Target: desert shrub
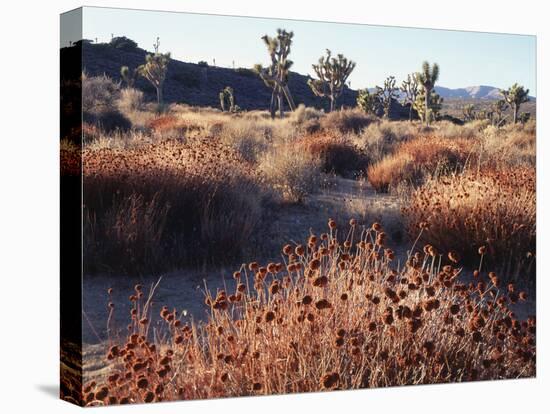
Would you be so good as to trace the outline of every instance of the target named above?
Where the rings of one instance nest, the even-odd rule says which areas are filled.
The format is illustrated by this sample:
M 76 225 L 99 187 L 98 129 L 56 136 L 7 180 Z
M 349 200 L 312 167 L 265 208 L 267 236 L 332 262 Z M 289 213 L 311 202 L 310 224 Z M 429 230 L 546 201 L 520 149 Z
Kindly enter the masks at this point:
M 155 292 L 146 293 L 140 285 L 135 286 L 131 304 L 136 316 L 130 320 L 129 334 L 121 338 L 112 337 L 106 358 L 112 362 L 107 380 L 85 384 L 83 403 L 89 405 L 116 404 L 273 394 L 485 380 L 534 376 L 536 371 L 536 321 L 534 316 L 522 321 L 509 311 L 509 305 L 526 298 L 525 293 L 510 288 L 499 292 L 497 278 L 481 273 L 482 285 L 467 285 L 459 281 L 460 267 L 444 258 L 440 268 L 438 257 L 431 256 L 429 246 L 409 258 L 405 266 L 394 267 L 395 253 L 385 246 L 385 232 L 375 223 L 374 229 L 341 229 L 348 237 L 343 243 L 334 237 L 335 225 L 331 220 L 329 233 L 311 236 L 302 245 L 290 244 L 283 248 L 285 263 L 251 263 L 234 273 L 235 282 L 206 295 L 207 319 L 204 323 L 189 323 L 167 305 L 158 312 L 146 304 Z M 157 334 L 151 335 L 153 325 Z M 492 295 L 496 300 L 485 300 Z
M 116 131 L 128 131 L 132 126 L 130 120 L 124 115 L 116 109 L 109 110 L 103 110 L 91 112 L 83 112 L 83 121 L 91 125 L 94 125 L 105 132 L 110 133 Z
M 135 41 L 124 36 L 118 36 L 112 38 L 109 44 L 113 47 L 115 48 L 124 50 L 129 51 L 136 49 L 138 45 Z
M 482 132 L 482 162 L 487 165 L 498 166 L 498 165 L 517 166 L 536 166 L 536 131 L 534 122 L 530 122 L 524 125 L 520 124 L 510 124 L 501 128 L 497 128 L 493 126 L 489 126 Z
M 144 97 L 143 92 L 139 90 L 132 88 L 124 88 L 120 93 L 120 97 L 118 102 L 118 106 L 121 112 L 125 113 L 135 111 L 140 111 L 143 109 Z
M 442 138 L 459 138 L 470 139 L 479 137 L 483 130 L 491 124 L 488 120 L 474 120 L 476 121 L 469 122 L 463 125 L 459 125 L 448 121 L 441 121 L 431 125 L 432 133 Z
M 433 137 L 421 137 L 401 143 L 393 154 L 388 155 L 376 164 L 369 166 L 367 173 L 368 179 L 372 186 L 378 191 L 387 191 L 401 183 L 416 185 L 420 184 L 425 177 L 444 172 L 452 172 L 463 167 L 467 161 L 471 162 L 476 153 L 472 153 L 474 142 L 463 139 L 444 139 Z
M 264 175 L 267 182 L 273 187 L 275 191 L 281 195 L 282 200 L 290 202 L 303 202 L 306 196 L 314 192 L 319 188 L 320 180 L 320 163 L 318 159 L 307 153 L 300 151 L 296 151 L 292 145 L 287 144 L 283 144 L 265 153 L 259 160 L 259 169 Z
M 452 176 L 428 180 L 425 185 L 415 190 L 403 209 L 403 214 L 407 221 L 410 235 L 417 233 L 421 223 L 427 223 L 428 228 L 423 231 L 422 240 L 433 245 L 441 252 L 454 250 L 462 256 L 466 264 L 478 266 L 480 258 L 477 250 L 484 245 L 486 249 L 484 261 L 494 269 L 500 271 L 506 279 L 526 278 L 522 282 L 534 283 L 536 239 L 536 210 L 535 173 L 532 168 L 516 168 L 499 171 L 495 170 L 483 170 L 479 173 L 469 172 Z
M 253 70 L 252 69 L 244 68 L 239 68 L 235 69 L 235 72 L 241 76 L 249 78 L 259 78 L 258 74 Z
M 331 131 L 343 134 L 352 132 L 355 133 L 359 133 L 370 124 L 376 121 L 376 117 L 366 114 L 362 111 L 355 109 L 350 110 L 343 110 L 330 112 L 320 119 L 321 128 L 327 131 Z
M 370 124 L 367 128 L 365 128 L 362 132 L 355 140 L 357 145 L 362 148 L 369 157 L 370 161 L 375 162 L 379 161 L 385 156 L 393 152 L 399 143 L 412 139 L 418 135 L 419 131 L 418 125 L 410 122 L 397 122 L 383 121 Z
M 273 136 L 273 128 L 269 121 L 257 120 L 246 118 L 244 119 L 235 119 L 230 122 L 224 123 L 222 128 L 218 136 L 221 141 L 238 151 L 244 159 L 250 162 L 256 163 L 261 156 L 268 148 Z
M 120 92 L 120 86 L 107 76 L 106 75 L 89 77 L 84 72 L 82 75 L 82 110 L 85 112 L 93 112 L 110 111 L 116 109 L 116 105 L 115 104 Z
M 83 153 L 85 220 L 85 266 L 87 271 L 110 270 L 114 271 L 159 270 L 214 260 L 223 261 L 238 257 L 253 238 L 253 233 L 261 218 L 264 193 L 257 175 L 251 167 L 230 148 L 210 140 L 198 140 L 188 144 L 171 141 L 126 148 L 86 148 Z M 124 248 L 128 250 L 123 254 L 114 254 Z M 130 235 L 132 240 L 120 240 Z
M 357 174 L 367 169 L 368 158 L 358 147 L 345 137 L 328 134 L 315 134 L 313 135 L 306 135 L 300 142 L 300 146 L 307 152 L 316 158 L 320 160 L 322 170 L 327 173 L 334 173 L 340 175 L 347 176 L 353 173 Z

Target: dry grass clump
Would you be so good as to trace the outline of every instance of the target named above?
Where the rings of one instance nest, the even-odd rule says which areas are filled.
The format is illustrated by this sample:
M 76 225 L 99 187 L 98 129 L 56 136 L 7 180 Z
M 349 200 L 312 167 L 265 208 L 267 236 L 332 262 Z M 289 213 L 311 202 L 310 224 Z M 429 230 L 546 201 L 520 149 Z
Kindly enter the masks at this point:
M 308 195 L 317 192 L 320 187 L 321 179 L 321 164 L 320 160 L 307 152 L 297 151 L 295 147 L 289 144 L 282 144 L 265 153 L 259 160 L 259 170 L 265 177 L 266 182 L 281 196 L 281 200 L 285 202 L 298 203 L 303 202 Z
M 482 138 L 483 149 L 482 158 L 483 163 L 492 166 L 497 166 L 501 165 L 510 166 L 536 166 L 536 126 L 534 121 L 531 121 L 526 124 L 508 124 L 501 128 L 490 126 L 483 131 Z
M 324 172 L 329 173 L 333 173 L 344 176 L 348 176 L 352 174 L 359 174 L 367 169 L 368 162 L 368 158 L 364 152 L 347 137 L 338 135 L 322 133 L 316 133 L 318 134 L 306 135 L 298 142 L 299 151 L 303 150 L 320 160 Z
M 344 110 L 334 111 L 327 114 L 320 119 L 320 125 L 323 130 L 330 132 L 334 132 L 342 134 L 351 133 L 359 134 L 362 130 L 371 124 L 377 122 L 377 118 L 374 116 L 366 114 L 365 112 L 358 109 L 346 109 Z
M 367 128 L 365 128 L 359 136 L 355 137 L 355 141 L 368 155 L 372 164 L 383 159 L 386 155 L 391 154 L 399 143 L 410 140 L 418 136 L 422 127 L 421 125 L 415 122 L 401 121 L 391 121 L 383 120 L 383 121 L 370 124 Z
M 469 265 L 476 265 L 479 259 L 479 246 L 485 246 L 484 261 L 510 279 L 521 279 L 527 283 L 534 283 L 536 240 L 536 210 L 535 171 L 531 168 L 519 168 L 499 170 L 483 170 L 479 173 L 469 172 L 452 176 L 430 179 L 421 187 L 414 191 L 403 210 L 411 235 L 418 231 L 419 226 L 427 223 L 428 227 L 423 233 L 422 240 L 431 244 L 441 251 L 457 251 Z
M 476 121 L 469 122 L 463 125 L 458 125 L 448 121 L 440 121 L 434 124 L 425 131 L 438 136 L 438 137 L 451 139 L 456 138 L 470 139 L 477 138 L 481 135 L 482 131 L 490 125 L 489 120 L 474 120 Z
M 526 297 L 512 285 L 502 290 L 495 275 L 479 273 L 479 284 L 464 284 L 458 281 L 460 271 L 453 262 L 442 261 L 430 247 L 409 257 L 404 266 L 397 266 L 394 252 L 385 246 L 386 236 L 379 223 L 361 230 L 352 220 L 350 229 L 338 238 L 336 223 L 330 219 L 328 233 L 310 236 L 304 244 L 285 245 L 280 263 L 251 263 L 234 273 L 236 287 L 207 294 L 208 318 L 204 324 L 187 324 L 174 308 L 153 309 L 151 302 L 152 293 L 145 296 L 139 284 L 132 296 L 131 322 L 121 339 L 112 338 L 107 358 L 112 363 L 110 375 L 103 382 L 85 384 L 83 405 L 118 404 L 302 392 L 529 377 L 535 375 L 536 354 L 535 341 L 536 322 L 534 317 L 522 322 L 507 307 Z M 152 324 L 159 314 L 164 328 Z
M 253 234 L 262 214 L 261 199 L 265 196 L 258 174 L 231 149 L 212 140 L 199 140 L 187 144 L 171 141 L 120 149 L 116 148 L 87 149 L 83 150 L 85 250 L 86 254 L 85 263 L 87 271 L 112 269 L 119 271 L 141 269 L 158 270 L 206 260 L 222 260 L 238 256 Z
M 131 88 L 125 88 L 120 91 L 120 96 L 117 103 L 120 110 L 124 113 L 129 113 L 135 111 L 142 111 L 144 107 L 144 96 L 143 92 L 137 89 Z
M 421 136 L 413 140 L 406 141 L 400 144 L 393 154 L 387 156 L 377 163 L 369 166 L 367 174 L 369 182 L 378 191 L 387 191 L 401 183 L 417 185 L 426 177 L 448 170 L 452 171 L 463 167 L 465 163 L 475 155 L 475 141 L 463 139 L 448 139 L 431 136 Z

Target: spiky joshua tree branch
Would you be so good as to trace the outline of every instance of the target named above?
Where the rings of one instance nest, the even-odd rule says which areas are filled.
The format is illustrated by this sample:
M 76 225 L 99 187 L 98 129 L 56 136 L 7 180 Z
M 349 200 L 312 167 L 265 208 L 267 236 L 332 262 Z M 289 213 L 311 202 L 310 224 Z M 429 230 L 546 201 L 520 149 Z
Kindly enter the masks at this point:
M 338 98 L 343 92 L 346 82 L 356 65 L 356 63 L 339 54 L 335 57 L 332 56 L 331 51 L 327 48 L 325 56 L 321 56 L 317 64 L 313 64 L 312 67 L 319 79 L 315 80 L 310 79 L 308 83 L 312 91 L 316 96 L 329 98 L 330 102 L 330 111 L 334 110 Z

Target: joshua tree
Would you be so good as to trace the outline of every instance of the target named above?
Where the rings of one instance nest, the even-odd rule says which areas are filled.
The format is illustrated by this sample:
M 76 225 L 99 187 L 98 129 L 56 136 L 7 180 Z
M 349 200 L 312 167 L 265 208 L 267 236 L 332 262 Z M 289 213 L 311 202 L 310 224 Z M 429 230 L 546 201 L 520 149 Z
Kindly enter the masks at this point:
M 432 91 L 429 95 L 429 99 L 428 106 L 426 106 L 426 96 L 425 89 L 421 87 L 418 95 L 414 105 L 414 108 L 417 112 L 421 120 L 428 125 L 431 120 L 437 120 L 440 111 L 442 107 L 443 99 L 436 93 Z
M 254 69 L 259 75 L 267 86 L 272 89 L 272 93 L 270 107 L 270 112 L 273 119 L 275 116 L 277 103 L 281 118 L 284 116 L 283 102 L 285 97 L 291 111 L 295 109 L 294 101 L 288 88 L 288 77 L 290 68 L 293 63 L 288 57 L 290 53 L 293 35 L 292 31 L 288 32 L 282 29 L 277 29 L 277 33 L 276 37 L 270 37 L 266 34 L 262 38 L 267 48 L 272 63 L 266 68 L 259 64 L 255 65 Z
M 367 113 L 370 114 L 376 115 L 380 106 L 380 101 L 378 95 L 370 93 L 368 89 L 362 89 L 358 91 L 357 106 Z
M 501 99 L 492 104 L 491 109 L 489 113 L 491 122 L 494 126 L 499 127 L 505 122 L 506 117 L 504 113 L 509 107 L 505 100 Z
M 394 76 L 389 76 L 384 82 L 384 87 L 376 86 L 376 93 L 383 107 L 384 111 L 384 117 L 389 119 L 392 102 L 398 98 L 398 88 L 394 85 L 396 85 L 396 81 Z
M 228 110 L 231 112 L 236 112 L 236 108 L 234 96 L 234 91 L 232 87 L 228 86 L 227 86 L 219 93 L 220 103 L 220 104 L 222 111 L 226 111 L 226 100 L 228 100 L 229 105 Z
M 462 111 L 464 119 L 465 122 L 469 122 L 474 120 L 475 118 L 476 120 L 476 115 L 475 108 L 473 104 L 467 104 L 462 107 Z
M 138 74 L 138 70 L 136 69 L 135 68 L 132 72 L 128 67 L 129 66 L 122 66 L 120 72 L 122 80 L 125 82 L 128 88 L 132 88 L 134 85 Z
M 156 88 L 158 105 L 161 106 L 163 102 L 163 86 L 166 76 L 167 69 L 170 58 L 170 53 L 163 54 L 159 52 L 159 48 L 160 44 L 158 36 L 157 41 L 154 45 L 155 50 L 155 54 L 147 54 L 145 64 L 141 65 L 137 68 L 137 73 L 145 78 Z
M 408 75 L 406 80 L 403 81 L 400 90 L 404 93 L 404 98 L 403 105 L 409 105 L 409 121 L 412 121 L 413 107 L 418 95 L 419 90 L 419 86 L 416 72 Z
M 514 124 L 518 122 L 518 116 L 521 104 L 529 101 L 529 89 L 524 89 L 524 87 L 515 83 L 506 90 L 502 90 L 500 91 L 503 96 L 505 101 L 511 106 L 513 114 L 513 122 Z
M 326 56 L 321 56 L 317 64 L 313 64 L 312 67 L 319 79 L 317 80 L 308 79 L 308 84 L 316 96 L 322 97 L 326 97 L 330 99 L 330 111 L 334 111 L 336 101 L 343 91 L 347 80 L 356 65 L 356 63 L 346 58 L 341 54 L 338 54 L 337 57 L 332 57 L 331 51 L 327 49 Z
M 432 109 L 430 106 L 431 101 L 430 97 L 434 88 L 435 84 L 439 77 L 439 67 L 437 63 L 434 63 L 431 67 L 428 61 L 424 61 L 422 65 L 422 71 L 417 73 L 417 79 L 419 83 L 424 89 L 424 107 L 426 111 L 425 121 L 427 126 L 429 126 L 430 118 L 433 118 L 428 114 Z

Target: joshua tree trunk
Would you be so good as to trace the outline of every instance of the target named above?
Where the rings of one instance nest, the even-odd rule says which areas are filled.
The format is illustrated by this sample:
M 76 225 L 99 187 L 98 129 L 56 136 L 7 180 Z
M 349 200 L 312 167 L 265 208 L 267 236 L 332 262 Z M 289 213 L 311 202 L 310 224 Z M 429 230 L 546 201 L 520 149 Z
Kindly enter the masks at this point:
M 283 103 L 283 95 L 281 90 L 279 90 L 278 96 L 278 100 L 279 112 L 280 118 L 283 118 L 284 116 Z
M 275 100 L 275 89 L 273 89 L 272 92 L 270 106 L 270 114 L 272 119 L 274 119 L 276 115 Z
M 409 109 L 409 122 L 412 122 L 412 112 L 413 106 L 411 102 Z
M 163 100 L 163 96 L 162 85 L 157 87 L 157 102 L 160 108 L 161 103 L 162 105 Z
M 281 87 L 283 91 L 289 106 L 291 111 L 294 111 L 295 109 L 295 104 L 293 100 L 292 96 L 289 89 L 287 85 L 285 85 Z
M 518 114 L 519 110 L 519 106 L 518 105 L 514 103 L 512 107 L 513 111 L 513 123 L 516 124 L 517 122 Z
M 425 91 L 425 109 L 424 114 L 425 118 L 426 126 L 429 126 L 429 102 L 430 92 L 427 88 Z

